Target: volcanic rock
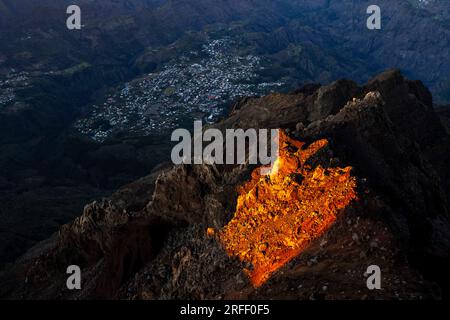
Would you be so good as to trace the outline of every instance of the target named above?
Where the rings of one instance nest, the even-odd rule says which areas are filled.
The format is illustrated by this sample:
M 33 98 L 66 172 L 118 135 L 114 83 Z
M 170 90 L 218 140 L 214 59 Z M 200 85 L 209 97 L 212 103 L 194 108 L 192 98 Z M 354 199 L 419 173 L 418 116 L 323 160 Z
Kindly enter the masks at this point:
M 255 289 L 243 270 L 253 267 L 228 255 L 211 230 L 220 230 L 234 217 L 239 188 L 250 180 L 254 166 L 167 165 L 156 170 L 150 175 L 122 188 L 111 197 L 88 205 L 80 217 L 64 227 L 50 239 L 36 246 L 0 275 L 0 294 L 1 298 L 78 299 L 101 298 L 150 299 L 420 299 L 448 297 L 446 275 L 449 264 L 450 238 L 448 170 L 444 161 L 449 158 L 448 134 L 433 107 L 431 94 L 421 82 L 406 80 L 398 70 L 389 70 L 362 86 L 348 80 L 341 80 L 326 86 L 309 86 L 287 94 L 273 94 L 258 98 L 246 98 L 235 105 L 229 117 L 214 126 L 222 130 L 229 128 L 285 128 L 291 137 L 308 144 L 321 139 L 329 141 L 327 147 L 311 159 L 309 165 L 327 168 L 351 167 L 358 186 L 358 198 L 339 212 L 337 220 L 325 234 L 309 243 L 308 247 L 278 270 L 261 286 Z M 74 292 L 66 289 L 66 268 L 74 263 L 82 269 L 82 290 Z M 365 274 L 369 265 L 378 265 L 382 271 L 382 290 L 367 290 Z

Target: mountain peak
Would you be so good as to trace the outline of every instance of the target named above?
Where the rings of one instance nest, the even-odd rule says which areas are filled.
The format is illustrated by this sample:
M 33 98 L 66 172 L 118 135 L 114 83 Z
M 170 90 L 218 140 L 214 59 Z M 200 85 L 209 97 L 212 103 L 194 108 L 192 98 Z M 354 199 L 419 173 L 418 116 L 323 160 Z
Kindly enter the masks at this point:
M 312 149 L 313 142 L 326 138 L 327 143 L 308 160 L 309 170 L 331 171 L 349 167 L 357 187 L 357 199 L 343 206 L 336 206 L 337 217 L 320 237 L 312 237 L 305 248 L 274 272 L 268 281 L 256 290 L 243 271 L 252 267 L 253 259 L 241 261 L 229 257 L 222 243 L 213 237 L 212 228 L 221 230 L 234 218 L 239 220 L 239 189 L 251 180 L 252 166 L 186 165 L 161 167 L 148 176 L 122 188 L 109 198 L 87 205 L 82 216 L 62 228 L 54 237 L 32 249 L 0 276 L 1 296 L 34 298 L 98 298 L 203 299 L 282 298 L 303 299 L 323 297 L 329 299 L 394 298 L 411 299 L 439 297 L 442 293 L 435 290 L 434 281 L 444 288 L 446 267 L 430 272 L 423 260 L 438 262 L 444 266 L 450 250 L 448 209 L 450 172 L 443 162 L 450 156 L 445 146 L 446 132 L 431 105 L 430 94 L 421 82 L 408 80 L 395 69 L 379 75 L 361 87 L 348 80 L 333 83 L 327 86 L 309 86 L 287 94 L 273 94 L 257 98 L 243 99 L 228 118 L 213 126 L 221 130 L 229 128 L 283 128 L 290 139 L 303 142 Z M 372 291 L 364 298 L 358 291 L 367 285 L 361 279 L 367 268 L 375 262 L 383 268 L 383 292 Z M 82 290 L 75 293 L 65 290 L 65 265 L 78 264 L 87 276 Z M 288 168 L 302 171 L 301 167 L 291 166 L 296 163 L 293 157 Z M 279 217 L 281 228 L 287 217 Z M 269 244 L 258 244 L 263 252 Z M 304 183 L 301 178 L 291 186 Z M 327 286 L 326 292 L 316 288 Z M 290 290 L 301 286 L 302 290 Z

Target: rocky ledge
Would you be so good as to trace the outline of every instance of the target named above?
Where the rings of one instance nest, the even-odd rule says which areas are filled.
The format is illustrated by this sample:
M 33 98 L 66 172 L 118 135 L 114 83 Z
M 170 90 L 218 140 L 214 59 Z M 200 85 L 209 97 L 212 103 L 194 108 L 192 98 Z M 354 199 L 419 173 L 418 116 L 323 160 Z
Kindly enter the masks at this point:
M 449 265 L 450 243 L 450 223 L 448 205 L 450 192 L 448 164 L 449 156 L 449 135 L 444 120 L 435 112 L 431 94 L 420 81 L 406 80 L 398 70 L 389 70 L 362 86 L 348 80 L 341 80 L 327 86 L 309 85 L 289 94 L 273 94 L 264 97 L 243 99 L 234 106 L 229 117 L 214 126 L 222 130 L 229 128 L 283 128 L 290 137 L 309 143 L 325 138 L 329 142 L 325 151 L 320 153 L 315 161 L 325 167 L 350 166 L 358 186 L 358 200 L 341 210 L 335 223 L 324 235 L 312 241 L 304 251 L 282 267 L 262 286 L 255 288 L 246 276 L 243 263 L 227 255 L 220 242 L 206 232 L 210 228 L 220 230 L 234 217 L 239 187 L 249 180 L 255 166 L 162 165 L 148 176 L 122 188 L 109 198 L 87 205 L 82 215 L 48 240 L 37 245 L 15 263 L 7 267 L 0 275 L 0 297 L 20 299 L 88 299 L 92 298 L 123 299 L 438 299 L 448 295 L 449 284 L 446 275 Z M 82 269 L 82 290 L 69 291 L 66 286 L 66 267 L 77 264 Z M 382 272 L 382 290 L 367 290 L 365 273 L 369 265 L 378 265 Z

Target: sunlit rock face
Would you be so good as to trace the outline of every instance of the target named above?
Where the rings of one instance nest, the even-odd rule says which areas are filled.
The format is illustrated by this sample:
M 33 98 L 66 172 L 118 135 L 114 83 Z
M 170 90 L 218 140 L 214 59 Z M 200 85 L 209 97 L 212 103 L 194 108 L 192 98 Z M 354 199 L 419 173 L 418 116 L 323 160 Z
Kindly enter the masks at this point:
M 274 170 L 263 176 L 251 166 L 217 166 L 207 165 L 161 166 L 150 175 L 120 189 L 108 199 L 88 205 L 80 218 L 62 228 L 55 236 L 38 245 L 0 275 L 0 299 L 78 299 L 277 300 L 307 300 L 314 299 L 337 300 L 425 300 L 447 297 L 450 244 L 450 226 L 448 217 L 450 140 L 433 107 L 430 93 L 420 82 L 407 80 L 395 69 L 378 76 L 360 87 L 341 81 L 326 87 L 309 85 L 289 94 L 274 94 L 265 97 L 244 99 L 235 106 L 229 117 L 213 127 L 223 130 L 234 128 L 286 128 L 292 140 L 282 134 L 281 155 Z M 81 290 L 66 290 L 67 275 L 64 267 L 78 262 L 86 276 Z M 368 266 L 376 264 L 382 268 L 382 290 L 367 290 L 366 273 Z M 250 282 L 242 268 L 249 269 Z
M 322 235 L 331 227 L 335 220 L 339 211 L 349 205 L 351 201 L 356 199 L 356 179 L 351 176 L 351 167 L 341 168 L 324 168 L 320 165 L 314 166 L 310 165 L 308 160 L 329 144 L 327 140 L 319 140 L 306 147 L 304 143 L 291 139 L 284 132 L 280 132 L 280 154 L 270 174 L 266 175 L 260 175 L 261 170 L 257 169 L 252 173 L 252 178 L 239 189 L 239 194 L 235 216 L 224 228 L 220 233 L 219 237 L 228 254 L 252 265 L 251 270 L 246 270 L 252 283 L 256 287 L 261 286 L 275 271 L 295 257 L 313 241 Z

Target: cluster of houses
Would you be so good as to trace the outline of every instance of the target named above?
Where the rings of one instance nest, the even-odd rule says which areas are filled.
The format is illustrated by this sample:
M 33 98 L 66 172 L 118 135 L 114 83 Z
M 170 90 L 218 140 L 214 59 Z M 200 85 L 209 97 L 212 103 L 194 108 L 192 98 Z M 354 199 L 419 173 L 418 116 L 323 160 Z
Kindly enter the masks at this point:
M 135 135 L 150 135 L 154 133 L 160 134 L 180 127 L 189 119 L 197 120 L 201 119 L 207 122 L 215 122 L 224 112 L 226 106 L 240 97 L 259 95 L 275 90 L 283 83 L 263 83 L 259 82 L 258 72 L 262 67 L 260 58 L 252 55 L 241 56 L 234 51 L 232 39 L 220 39 L 211 41 L 203 46 L 201 52 L 194 52 L 180 57 L 163 66 L 159 72 L 146 75 L 126 84 L 115 93 L 106 98 L 104 104 L 93 106 L 91 114 L 87 117 L 78 120 L 75 125 L 80 132 L 98 141 L 103 141 L 116 132 L 125 132 Z

